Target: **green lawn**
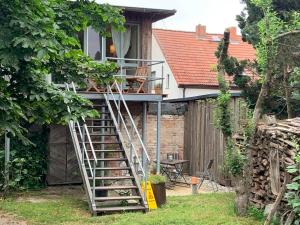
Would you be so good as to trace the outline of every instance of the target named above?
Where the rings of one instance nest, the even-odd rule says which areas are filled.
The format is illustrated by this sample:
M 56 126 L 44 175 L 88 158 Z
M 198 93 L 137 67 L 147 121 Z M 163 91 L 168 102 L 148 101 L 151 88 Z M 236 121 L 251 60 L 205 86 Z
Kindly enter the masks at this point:
M 230 193 L 218 194 L 200 194 L 196 196 L 169 197 L 167 205 L 159 209 L 145 214 L 141 213 L 127 213 L 96 217 L 91 217 L 88 211 L 86 203 L 81 200 L 75 199 L 69 196 L 62 196 L 61 198 L 35 203 L 23 201 L 18 201 L 14 198 L 4 200 L 0 200 L 0 210 L 7 212 L 14 213 L 18 218 L 26 220 L 30 224 L 60 224 L 77 225 L 94 224 L 117 225 L 187 225 L 219 225 L 223 224 L 230 225 L 258 225 L 262 223 L 253 218 L 237 217 L 234 212 L 233 201 L 234 195 Z

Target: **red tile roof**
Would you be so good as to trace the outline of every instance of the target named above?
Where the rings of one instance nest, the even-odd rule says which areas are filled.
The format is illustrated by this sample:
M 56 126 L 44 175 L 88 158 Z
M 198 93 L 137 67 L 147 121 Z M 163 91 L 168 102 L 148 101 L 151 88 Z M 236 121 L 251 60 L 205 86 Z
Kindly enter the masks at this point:
M 165 57 L 179 86 L 189 85 L 206 86 L 214 87 L 218 86 L 217 78 L 217 74 L 213 69 L 217 64 L 217 60 L 215 56 L 215 52 L 219 43 L 216 39 L 221 39 L 223 35 L 219 34 L 205 34 L 205 37 L 201 36 L 202 37 L 197 36 L 196 32 L 191 32 L 168 30 L 158 29 L 154 29 L 153 33 Z M 240 60 L 244 59 L 255 60 L 255 51 L 251 45 L 242 41 L 241 37 L 234 34 L 230 36 L 233 38 L 229 47 L 229 54 L 236 57 Z

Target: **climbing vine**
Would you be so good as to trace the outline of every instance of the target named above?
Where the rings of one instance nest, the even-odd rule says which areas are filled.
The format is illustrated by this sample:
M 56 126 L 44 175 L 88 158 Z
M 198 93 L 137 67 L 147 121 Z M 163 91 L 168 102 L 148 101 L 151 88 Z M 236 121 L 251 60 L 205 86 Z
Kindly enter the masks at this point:
M 231 118 L 230 105 L 231 95 L 229 91 L 229 86 L 225 80 L 222 76 L 218 75 L 219 88 L 220 92 L 216 102 L 216 108 L 214 112 L 214 118 L 215 126 L 221 130 L 226 137 L 231 137 L 232 135 L 232 125 Z
M 225 138 L 225 146 L 226 150 L 225 153 L 224 162 L 222 166 L 222 170 L 225 176 L 231 175 L 236 176 L 241 175 L 245 157 L 243 155 L 240 150 L 235 147 L 232 137 L 233 133 L 233 122 L 231 118 L 231 108 L 230 103 L 231 99 L 230 88 L 229 83 L 226 81 L 225 76 L 230 75 L 239 75 L 243 74 L 243 70 L 247 63 L 247 61 L 240 62 L 235 58 L 228 55 L 229 42 L 230 38 L 230 33 L 225 30 L 224 37 L 220 43 L 215 54 L 218 59 L 218 67 L 217 65 L 218 73 L 218 81 L 220 93 L 216 101 L 216 108 L 214 112 L 214 121 L 217 128 L 221 130 Z

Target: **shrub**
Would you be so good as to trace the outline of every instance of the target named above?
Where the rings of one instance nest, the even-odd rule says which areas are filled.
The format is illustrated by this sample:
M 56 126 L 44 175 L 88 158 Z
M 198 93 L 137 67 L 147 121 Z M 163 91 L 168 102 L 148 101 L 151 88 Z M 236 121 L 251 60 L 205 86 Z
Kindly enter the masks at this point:
M 35 189 L 43 187 L 45 184 L 45 180 L 47 169 L 47 147 L 48 133 L 46 129 L 39 129 L 28 134 L 28 139 L 34 144 L 30 145 L 25 145 L 20 141 L 15 138 L 11 138 L 10 158 L 9 167 L 9 175 L 10 179 L 8 184 L 5 184 L 4 179 L 5 175 L 3 171 L 4 171 L 4 149 L 0 149 L 0 190 L 16 190 Z
M 165 176 L 161 175 L 150 175 L 149 178 L 149 182 L 150 180 L 151 184 L 158 184 L 165 183 L 166 181 L 166 180 Z

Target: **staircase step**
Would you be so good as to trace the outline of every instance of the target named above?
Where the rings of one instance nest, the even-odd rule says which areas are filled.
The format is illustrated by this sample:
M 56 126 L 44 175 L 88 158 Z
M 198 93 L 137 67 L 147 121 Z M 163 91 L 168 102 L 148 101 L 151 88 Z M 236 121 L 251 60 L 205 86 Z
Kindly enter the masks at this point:
M 129 167 L 101 167 L 103 168 L 100 167 L 98 168 L 94 168 L 97 170 L 128 170 L 131 168 Z
M 104 118 L 104 119 L 99 118 L 97 119 L 89 118 L 84 119 L 87 121 L 98 121 L 96 122 L 101 121 L 114 121 L 111 119 Z
M 105 104 L 93 104 L 92 107 L 107 107 L 107 105 Z
M 106 149 L 108 150 L 94 150 L 96 152 L 116 152 L 116 153 L 120 152 L 124 152 L 124 150 L 118 150 L 120 149 L 112 150 Z M 91 152 L 92 150 L 88 150 L 86 151 Z
M 130 189 L 137 189 L 137 186 L 103 186 L 101 187 L 95 187 L 95 190 L 115 190 Z
M 96 212 L 106 212 L 123 211 L 139 211 L 146 210 L 146 208 L 142 206 L 119 206 L 117 207 L 108 207 L 98 208 L 97 207 Z
M 94 125 L 96 126 L 91 125 L 87 125 L 88 128 L 115 128 L 115 126 L 98 126 Z
M 95 197 L 95 200 L 101 201 L 106 200 L 104 201 L 119 200 L 130 200 L 141 199 L 141 196 L 114 196 L 110 197 Z
M 94 133 L 90 133 L 90 136 L 116 136 L 119 134 L 106 134 Z
M 124 158 L 104 158 L 100 159 L 102 158 L 97 158 L 98 161 L 125 161 L 128 159 Z M 94 161 L 94 159 L 90 159 L 90 161 Z M 87 159 L 84 160 L 87 161 Z
M 92 141 L 92 144 L 122 144 L 119 142 L 106 142 Z M 78 142 L 81 143 L 91 143 L 88 141 L 84 141 L 86 142 Z
M 119 180 L 130 179 L 134 179 L 134 177 L 132 176 L 121 176 L 117 177 L 95 177 L 95 180 Z M 91 180 L 94 178 L 90 177 L 88 178 Z

